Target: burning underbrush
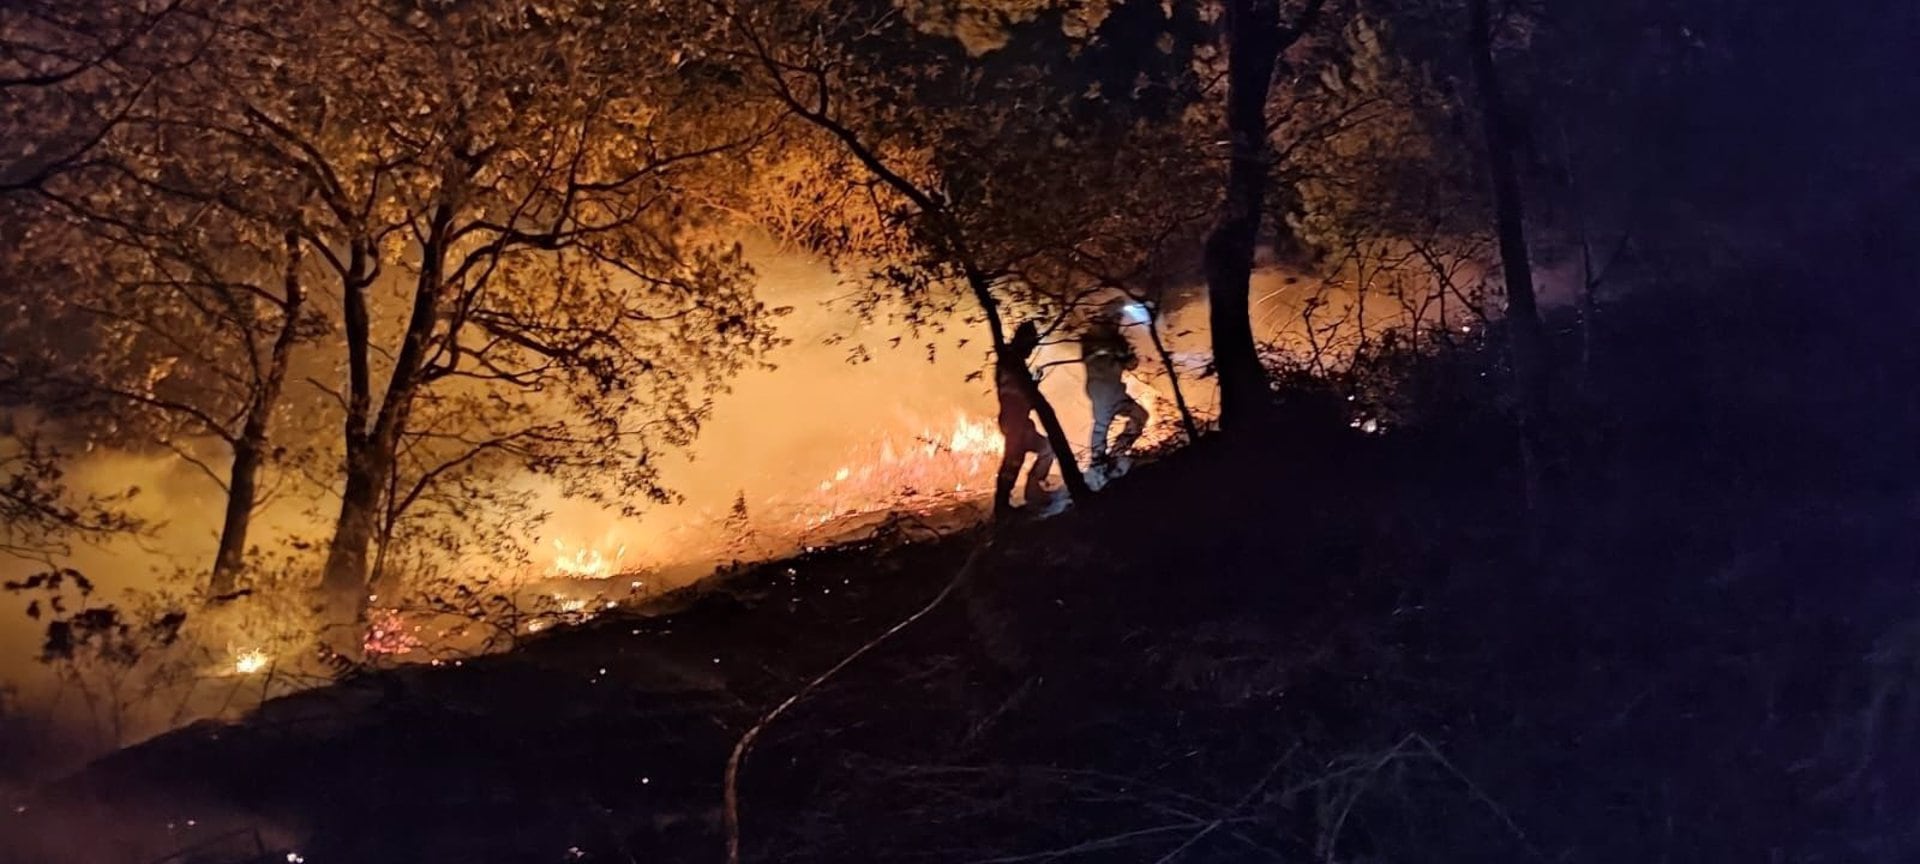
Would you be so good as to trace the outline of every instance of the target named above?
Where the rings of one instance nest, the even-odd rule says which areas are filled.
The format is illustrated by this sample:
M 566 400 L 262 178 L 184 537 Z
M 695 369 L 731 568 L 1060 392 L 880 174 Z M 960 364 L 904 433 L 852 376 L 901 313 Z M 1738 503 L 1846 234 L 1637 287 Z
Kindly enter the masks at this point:
M 839 520 L 880 510 L 922 512 L 977 500 L 991 492 L 994 474 L 1004 445 L 995 424 L 957 413 L 947 428 L 930 427 L 905 438 L 890 435 L 849 455 L 849 460 L 802 497 L 790 524 L 804 533 L 828 526 Z
M 565 525 L 543 539 L 525 566 L 503 578 L 477 577 L 473 568 L 416 582 L 398 603 L 377 608 L 362 649 L 367 657 L 400 662 L 441 662 L 512 647 L 522 638 L 557 627 L 584 623 L 618 607 L 637 607 L 715 571 L 860 540 L 906 521 L 931 534 L 959 529 L 984 517 L 1004 443 L 995 423 L 957 409 L 941 421 L 901 424 L 897 430 L 845 449 L 829 472 L 795 492 L 752 499 L 742 490 L 725 511 L 710 509 L 684 516 L 665 527 L 616 520 L 598 532 L 573 531 Z M 1161 399 L 1142 399 L 1154 406 L 1140 448 L 1157 451 L 1177 440 L 1176 426 Z
M 717 570 L 861 539 L 892 519 L 912 519 L 936 532 L 961 527 L 981 517 L 1003 446 L 995 424 L 957 411 L 948 419 L 846 449 L 838 466 L 796 494 L 769 496 L 752 501 L 741 491 L 729 509 L 688 513 L 664 526 L 616 520 L 599 531 L 581 531 L 562 523 L 540 540 L 521 567 L 476 565 L 431 570 L 411 580 L 384 602 L 376 593 L 361 650 L 373 662 L 447 662 L 513 647 L 519 640 L 557 627 L 580 624 L 619 607 L 639 607 Z
M 895 532 L 924 537 L 958 530 L 983 519 L 1003 447 L 999 429 L 976 401 L 940 398 L 927 405 L 852 416 L 830 436 L 801 434 L 803 444 L 728 466 L 726 492 L 707 484 L 684 505 L 651 510 L 637 519 L 528 485 L 527 511 L 544 513 L 544 520 L 497 520 L 500 525 L 538 524 L 525 540 L 488 529 L 497 522 L 477 513 L 416 547 L 397 543 L 381 561 L 387 573 L 370 594 L 365 625 L 357 637 L 316 633 L 311 603 L 312 545 L 290 527 L 288 548 L 255 573 L 246 592 L 209 606 L 194 594 L 196 572 L 181 569 L 153 592 L 95 597 L 100 625 L 70 651 L 49 661 L 48 701 L 65 714 L 47 723 L 79 730 L 81 756 L 124 745 L 202 717 L 233 717 L 280 696 L 333 681 L 344 672 L 389 666 L 456 665 L 619 612 L 648 615 L 675 608 L 674 593 L 711 575 Z M 1157 448 L 1178 437 L 1171 404 L 1137 380 L 1132 388 L 1155 417 L 1140 448 Z M 1047 381 L 1076 441 L 1087 422 L 1076 379 Z M 447 537 L 489 537 L 466 545 L 441 545 Z M 69 598 L 69 611 L 82 609 L 88 597 Z

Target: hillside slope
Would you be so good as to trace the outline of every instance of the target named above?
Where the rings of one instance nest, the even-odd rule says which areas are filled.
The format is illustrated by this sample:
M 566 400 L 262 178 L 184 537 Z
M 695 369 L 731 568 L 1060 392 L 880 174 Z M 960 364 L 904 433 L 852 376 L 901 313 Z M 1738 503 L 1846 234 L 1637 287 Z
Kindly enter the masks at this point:
M 1094 501 L 1054 519 L 928 541 L 866 544 L 761 567 L 705 585 L 670 615 L 609 617 L 461 667 L 396 670 L 270 703 L 239 725 L 193 727 L 116 755 L 47 790 L 6 821 L 16 861 L 139 861 L 232 828 L 261 828 L 267 843 L 315 862 L 720 861 L 720 781 L 730 747 L 769 708 L 937 595 L 981 552 L 947 601 L 826 683 L 765 730 L 742 775 L 745 857 L 781 861 L 1905 861 L 1920 856 L 1920 616 L 1912 586 L 1920 567 L 1920 396 L 1913 385 L 1916 263 L 1901 220 L 1842 233 L 1839 271 L 1767 269 L 1729 289 L 1643 296 L 1609 310 L 1590 371 L 1561 381 L 1553 494 L 1529 515 L 1499 397 L 1497 352 L 1472 346 L 1393 370 L 1400 419 L 1385 436 L 1349 430 L 1342 388 L 1289 388 L 1285 423 L 1255 440 L 1209 441 L 1139 470 Z M 1842 287 L 1809 303 L 1808 283 Z

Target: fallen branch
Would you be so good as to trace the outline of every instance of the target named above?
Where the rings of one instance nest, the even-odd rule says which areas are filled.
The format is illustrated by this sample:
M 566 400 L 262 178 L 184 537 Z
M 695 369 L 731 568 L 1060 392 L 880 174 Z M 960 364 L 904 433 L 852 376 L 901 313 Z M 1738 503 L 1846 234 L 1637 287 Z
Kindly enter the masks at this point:
M 1338 843 L 1345 824 L 1355 805 L 1365 794 L 1371 778 L 1400 756 L 1407 746 L 1417 740 L 1424 741 L 1417 733 L 1410 733 L 1377 758 L 1365 764 L 1362 775 L 1354 789 L 1346 794 L 1339 812 L 1326 836 L 1322 858 L 1328 864 L 1334 861 Z
M 726 864 L 740 864 L 740 831 L 738 782 L 745 760 L 761 733 L 785 712 L 847 667 L 894 635 L 937 608 L 970 574 L 986 549 L 991 546 L 992 534 L 976 544 L 962 565 L 941 591 L 919 609 L 861 646 L 802 687 L 757 721 L 737 742 L 727 762 L 723 785 L 723 825 L 727 846 Z
M 1489 810 L 1518 841 L 1531 859 L 1541 861 L 1549 860 L 1504 808 L 1441 752 L 1432 741 L 1416 731 L 1405 736 L 1382 755 L 1357 766 L 1361 775 L 1359 786 L 1348 795 L 1326 841 L 1322 860 L 1332 863 L 1340 834 L 1353 807 L 1365 793 L 1365 785 L 1378 772 L 1397 759 L 1421 751 L 1465 787 L 1475 800 Z M 1305 788 L 1320 784 L 1343 774 L 1352 773 L 1354 769 L 1346 769 L 1301 787 Z
M 1437 763 L 1458 780 L 1513 834 L 1533 859 L 1543 861 L 1547 860 L 1546 856 L 1529 838 L 1519 825 L 1502 806 L 1442 753 L 1439 748 L 1423 735 L 1414 732 L 1413 738 Z
M 1266 787 L 1277 773 L 1279 769 L 1298 749 L 1297 743 L 1272 763 L 1256 784 L 1252 787 L 1234 804 L 1233 808 L 1221 816 L 1207 823 L 1204 827 L 1168 853 L 1155 860 L 1155 864 L 1171 864 L 1190 848 L 1235 817 L 1251 803 Z

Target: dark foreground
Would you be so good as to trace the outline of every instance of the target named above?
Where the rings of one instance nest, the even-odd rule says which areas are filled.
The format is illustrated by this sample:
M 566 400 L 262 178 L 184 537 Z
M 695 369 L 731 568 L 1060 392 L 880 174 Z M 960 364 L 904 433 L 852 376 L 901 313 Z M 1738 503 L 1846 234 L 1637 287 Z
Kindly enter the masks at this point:
M 393 671 L 271 703 L 241 725 L 193 727 L 106 759 L 5 816 L 13 861 L 143 861 L 236 828 L 312 862 L 720 861 L 721 773 L 733 742 L 775 703 L 943 590 L 978 544 L 990 544 L 948 601 L 843 672 L 768 728 L 747 764 L 742 785 L 744 857 L 771 861 L 1285 861 L 1828 862 L 1920 860 L 1920 499 L 1912 251 L 1891 227 L 1848 234 L 1839 259 L 1876 262 L 1865 273 L 1767 270 L 1713 292 L 1648 295 L 1610 309 L 1585 375 L 1567 363 L 1546 495 L 1528 516 L 1492 350 L 1474 346 L 1380 372 L 1399 387 L 1399 421 L 1382 437 L 1349 431 L 1342 389 L 1290 388 L 1285 422 L 1253 441 L 1209 441 L 1139 471 L 1093 502 L 1056 519 L 929 542 L 903 535 L 732 575 L 687 594 L 669 615 L 604 619 L 462 667 Z M 1843 287 L 1810 303 L 1807 278 Z

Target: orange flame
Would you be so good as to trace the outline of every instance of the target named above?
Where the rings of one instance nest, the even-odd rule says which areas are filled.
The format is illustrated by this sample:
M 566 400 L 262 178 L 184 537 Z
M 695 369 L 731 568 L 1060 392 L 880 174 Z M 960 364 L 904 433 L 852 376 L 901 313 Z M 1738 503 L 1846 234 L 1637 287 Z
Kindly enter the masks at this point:
M 620 563 L 627 550 L 625 545 L 617 546 L 610 556 L 598 548 L 582 545 L 569 550 L 567 544 L 555 538 L 552 543 L 556 553 L 552 566 L 553 572 L 561 576 L 582 579 L 608 579 L 620 572 Z
M 927 428 L 909 438 L 890 436 L 849 455 L 849 460 L 816 486 L 801 504 L 800 523 L 809 528 L 843 516 L 883 509 L 913 508 L 938 501 L 969 497 L 991 490 L 992 474 L 1004 446 L 996 424 L 957 413 L 950 425 L 943 428 Z

